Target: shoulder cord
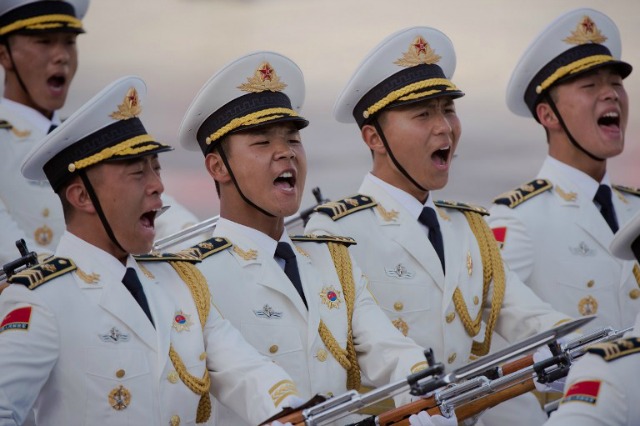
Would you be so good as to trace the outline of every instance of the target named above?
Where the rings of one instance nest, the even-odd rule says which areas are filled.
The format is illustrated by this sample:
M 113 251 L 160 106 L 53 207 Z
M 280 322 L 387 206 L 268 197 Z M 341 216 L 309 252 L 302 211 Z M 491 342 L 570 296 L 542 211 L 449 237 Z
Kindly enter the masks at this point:
M 325 323 L 321 320 L 319 326 L 319 333 L 322 340 L 325 345 L 334 357 L 347 372 L 347 389 L 356 389 L 360 388 L 361 381 L 360 370 L 353 340 L 352 320 L 355 297 L 355 284 L 353 278 L 352 266 L 347 246 L 343 244 L 329 242 L 328 247 L 340 281 L 347 309 L 347 345 L 346 349 L 341 348 L 339 344 L 328 328 Z
M 481 307 L 475 320 L 471 319 L 463 296 L 459 288 L 455 290 L 453 298 L 454 304 L 466 331 L 472 338 L 478 334 L 481 326 L 485 302 L 493 280 L 493 289 L 490 314 L 486 324 L 484 341 L 480 343 L 474 340 L 472 346 L 472 354 L 479 356 L 486 355 L 490 349 L 493 331 L 503 303 L 505 290 L 505 272 L 498 245 L 489 227 L 479 214 L 468 211 L 463 211 L 480 249 L 483 271 L 483 293 Z
M 181 278 L 188 286 L 195 304 L 203 331 L 210 311 L 211 303 L 211 295 L 205 278 L 199 270 L 193 265 L 187 262 L 169 262 Z M 202 379 L 197 378 L 189 373 L 181 358 L 171 343 L 169 351 L 169 356 L 175 369 L 183 383 L 192 391 L 201 396 L 198 406 L 197 411 L 196 423 L 203 423 L 207 421 L 211 414 L 211 402 L 209 392 L 211 381 L 208 369 L 206 367 Z

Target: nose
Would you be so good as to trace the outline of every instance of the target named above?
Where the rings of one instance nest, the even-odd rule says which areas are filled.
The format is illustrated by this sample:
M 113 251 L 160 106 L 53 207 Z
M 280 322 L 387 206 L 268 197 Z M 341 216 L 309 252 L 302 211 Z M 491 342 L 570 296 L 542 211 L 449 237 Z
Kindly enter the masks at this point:
M 618 101 L 620 97 L 620 93 L 617 91 L 622 90 L 623 90 L 621 86 L 611 85 L 613 84 L 607 84 L 604 88 L 602 94 L 602 99 L 605 100 L 609 100 Z
M 440 112 L 434 118 L 435 122 L 434 127 L 434 132 L 438 134 L 446 134 L 452 131 L 453 127 L 446 114 Z
M 296 157 L 296 154 L 288 140 L 283 139 L 276 142 L 276 150 L 274 155 L 276 159 L 292 159 Z
M 160 174 L 152 168 L 150 174 L 148 185 L 148 190 L 149 194 L 156 194 L 161 195 L 164 191 L 164 185 L 161 178 Z
M 70 51 L 71 47 L 66 43 L 62 41 L 58 41 L 54 43 L 53 49 L 53 53 L 52 55 L 54 63 L 59 64 L 65 64 L 69 63 L 71 57 L 71 53 Z

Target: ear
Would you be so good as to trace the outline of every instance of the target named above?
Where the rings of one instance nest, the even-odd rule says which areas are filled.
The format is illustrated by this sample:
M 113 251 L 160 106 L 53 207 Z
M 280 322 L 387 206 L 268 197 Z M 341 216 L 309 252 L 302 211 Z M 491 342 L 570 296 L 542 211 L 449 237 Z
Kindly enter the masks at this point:
M 222 184 L 231 181 L 231 177 L 219 153 L 220 152 L 214 151 L 206 155 L 205 160 L 205 167 L 207 171 L 214 180 Z
M 13 64 L 6 45 L 4 43 L 0 43 L 0 65 L 6 70 L 13 70 Z
M 363 126 L 361 130 L 361 137 L 365 143 L 373 153 L 378 154 L 386 154 L 386 149 L 383 143 L 380 135 L 374 126 L 368 124 Z
M 81 179 L 77 177 L 64 189 L 67 202 L 72 205 L 75 210 L 81 211 L 90 214 L 95 214 L 96 210 L 85 186 Z
M 540 102 L 536 107 L 535 111 L 539 121 L 544 127 L 551 129 L 557 128 L 559 126 L 559 122 L 556 115 L 549 104 L 545 102 Z

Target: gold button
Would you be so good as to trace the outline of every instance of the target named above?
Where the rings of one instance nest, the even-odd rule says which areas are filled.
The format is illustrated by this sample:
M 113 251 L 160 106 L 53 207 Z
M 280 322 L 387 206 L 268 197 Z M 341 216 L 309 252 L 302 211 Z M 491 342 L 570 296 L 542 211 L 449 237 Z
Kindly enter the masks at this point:
M 588 285 L 586 286 L 590 288 L 593 287 L 595 285 L 595 281 L 593 280 L 589 280 L 586 285 Z
M 327 351 L 323 349 L 319 349 L 316 354 L 317 359 L 321 362 L 322 362 L 326 361 L 327 357 Z
M 456 353 L 452 353 L 448 358 L 448 363 L 451 364 L 456 360 L 457 355 Z
M 121 378 L 125 376 L 125 370 L 121 369 L 117 370 L 115 374 L 117 378 Z
M 177 372 L 175 371 L 171 371 L 170 373 L 169 371 L 167 378 L 170 383 L 174 384 L 178 382 L 179 378 L 179 376 Z
M 450 313 L 446 315 L 446 321 L 447 323 L 451 323 L 455 318 L 455 312 L 450 312 Z
M 479 300 L 478 296 L 474 296 L 473 301 L 474 305 L 478 305 L 479 304 Z
M 398 301 L 394 303 L 394 309 L 397 311 L 402 311 L 404 306 L 403 303 Z
M 173 415 L 170 420 L 170 426 L 179 426 L 180 424 L 181 419 L 180 418 L 178 415 Z
M 202 362 L 203 361 L 205 360 L 207 356 L 206 352 L 204 352 L 200 354 L 199 358 Z
M 44 208 L 42 212 L 42 216 L 44 217 L 48 217 L 50 213 L 49 209 L 48 208 Z
M 640 297 L 640 289 L 632 289 L 629 294 L 630 298 L 635 300 L 636 299 L 639 297 Z
M 271 354 L 275 354 L 278 350 L 280 348 L 276 345 L 272 345 L 271 347 L 270 345 L 269 351 Z

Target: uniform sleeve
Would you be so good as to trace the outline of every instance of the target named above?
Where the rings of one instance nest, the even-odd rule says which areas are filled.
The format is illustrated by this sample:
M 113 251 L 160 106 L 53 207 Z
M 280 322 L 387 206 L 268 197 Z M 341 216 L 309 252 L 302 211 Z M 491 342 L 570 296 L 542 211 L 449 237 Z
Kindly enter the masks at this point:
M 43 303 L 40 303 L 33 292 L 18 284 L 13 284 L 5 290 L 0 298 L 0 425 L 22 425 L 54 366 L 57 360 L 59 351 L 59 343 L 56 319 Z
M 409 375 L 423 369 L 428 366 L 422 348 L 395 328 L 389 319 L 377 304 L 367 287 L 367 279 L 354 263 L 353 267 L 356 286 L 356 299 L 354 305 L 353 319 L 352 323 L 355 347 L 361 370 L 371 382 L 377 386 L 381 386 L 404 379 Z M 411 396 L 407 393 L 395 398 L 397 405 L 403 405 L 411 401 Z
M 0 238 L 0 266 L 12 261 L 20 257 L 20 254 L 15 244 L 16 240 L 24 239 L 27 245 L 27 248 L 31 250 L 38 246 L 32 238 L 28 237 L 26 233 L 18 225 L 11 215 L 2 199 L 0 199 L 0 229 L 2 238 Z
M 526 283 L 530 279 L 534 265 L 534 253 L 532 240 L 529 235 L 529 231 L 524 224 L 519 218 L 516 209 L 511 209 L 503 205 L 493 205 L 490 210 L 490 214 L 486 219 L 490 227 L 493 231 L 501 247 L 501 254 L 505 263 L 507 263 L 513 272 L 517 274 L 521 281 Z
M 637 402 L 637 395 L 627 394 L 621 384 L 623 381 L 638 380 L 623 371 L 616 372 L 617 368 L 625 371 L 624 364 L 616 364 L 624 360 L 607 363 L 595 355 L 587 354 L 573 366 L 568 376 L 563 399 L 557 411 L 553 413 L 545 426 L 621 426 L 633 424 L 639 419 L 629 419 L 629 404 Z
M 252 424 L 258 424 L 280 411 L 282 407 L 287 406 L 291 399 L 299 394 L 296 387 L 289 375 L 281 368 L 267 358 L 258 353 L 227 320 L 223 319 L 213 304 L 205 329 L 205 341 L 208 358 L 208 368 L 210 372 L 212 381 L 212 393 L 220 402 L 233 410 L 244 419 Z

